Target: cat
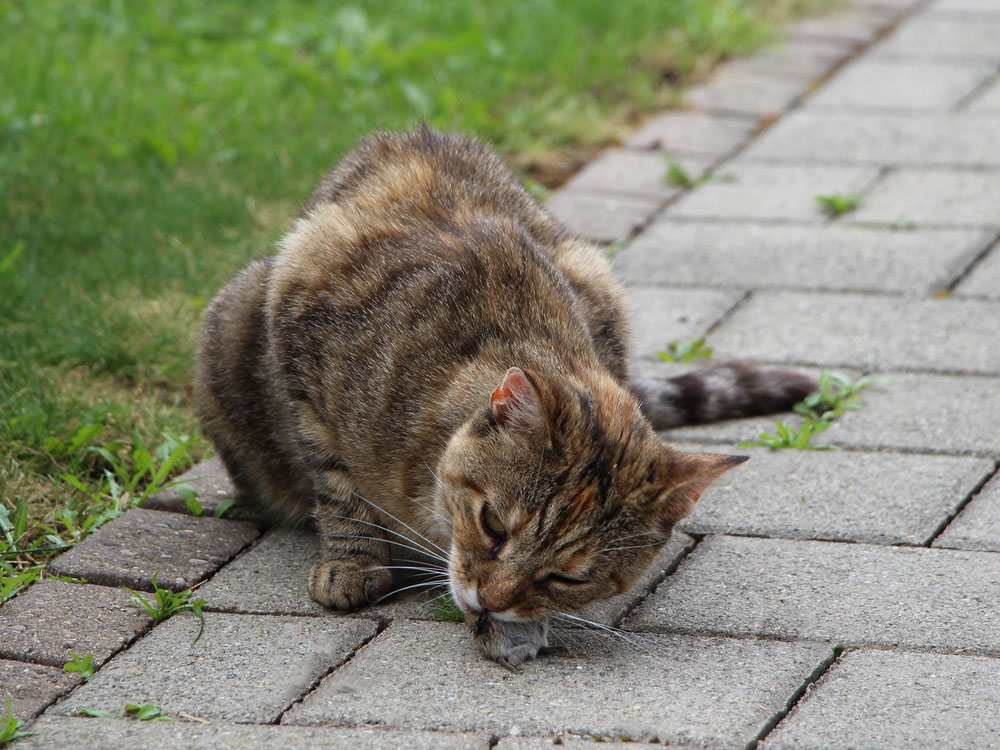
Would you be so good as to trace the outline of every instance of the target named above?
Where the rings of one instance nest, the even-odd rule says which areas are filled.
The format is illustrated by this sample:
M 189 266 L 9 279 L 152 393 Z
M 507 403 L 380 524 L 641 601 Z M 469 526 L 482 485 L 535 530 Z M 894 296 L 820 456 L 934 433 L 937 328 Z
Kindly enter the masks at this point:
M 527 193 L 494 152 L 479 141 L 422 127 L 404 134 L 377 133 L 364 141 L 322 180 L 274 255 L 253 262 L 222 290 L 205 312 L 196 356 L 195 399 L 201 420 L 241 494 L 284 519 L 314 520 L 323 553 L 308 579 L 310 597 L 330 608 L 354 609 L 379 600 L 393 589 L 393 547 L 423 550 L 434 559 L 483 654 L 511 668 L 548 651 L 548 616 L 625 592 L 637 581 L 709 484 L 746 457 L 683 453 L 660 441 L 653 429 L 786 409 L 814 389 L 813 380 L 788 370 L 762 371 L 744 364 L 719 365 L 656 383 L 629 381 L 625 298 L 599 248 L 567 232 Z

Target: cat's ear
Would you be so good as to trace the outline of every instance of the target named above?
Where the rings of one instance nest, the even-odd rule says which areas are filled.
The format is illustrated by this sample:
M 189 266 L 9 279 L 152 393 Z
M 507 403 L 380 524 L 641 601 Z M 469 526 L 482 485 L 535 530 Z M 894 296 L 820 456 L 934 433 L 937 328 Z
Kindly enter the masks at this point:
M 710 485 L 724 473 L 749 459 L 749 456 L 710 454 L 687 454 L 672 450 L 664 473 L 668 488 L 665 494 L 661 496 L 660 516 L 664 524 L 671 526 L 690 514 L 701 495 Z
M 505 429 L 515 438 L 526 441 L 545 437 L 547 429 L 547 420 L 538 391 L 524 371 L 517 367 L 511 367 L 490 397 L 490 407 L 498 424 Z

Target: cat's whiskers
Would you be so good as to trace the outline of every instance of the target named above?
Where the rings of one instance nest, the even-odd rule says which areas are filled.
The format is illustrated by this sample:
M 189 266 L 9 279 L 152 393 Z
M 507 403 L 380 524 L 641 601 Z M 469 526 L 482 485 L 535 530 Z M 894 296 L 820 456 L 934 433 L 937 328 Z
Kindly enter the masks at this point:
M 553 612 L 552 617 L 574 624 L 578 624 L 597 632 L 614 636 L 629 646 L 658 661 L 663 659 L 642 642 L 640 634 L 635 633 L 599 623 L 564 612 Z
M 382 525 L 346 516 L 334 514 L 328 514 L 328 517 L 341 519 L 369 526 L 395 535 L 409 543 L 408 545 L 394 540 L 374 537 L 356 537 L 393 544 L 410 549 L 422 555 L 426 555 L 447 565 L 449 561 L 447 558 L 425 547 L 418 542 L 401 533 Z M 350 538 L 349 535 L 345 535 L 337 534 L 336 536 L 343 538 Z
M 445 580 L 447 580 L 447 578 L 441 575 L 447 571 L 437 568 L 430 568 L 415 566 L 391 565 L 385 565 L 383 566 L 374 566 L 368 569 L 373 570 L 400 570 L 417 571 L 429 575 L 434 575 Z
M 443 584 L 446 583 L 447 579 L 437 581 L 433 581 L 421 582 L 402 587 L 389 592 L 381 597 L 372 604 L 375 605 L 392 596 L 411 589 L 422 588 L 432 589 L 442 587 Z
M 637 545 L 623 546 L 607 548 L 601 550 L 598 552 L 607 552 L 620 550 L 635 549 L 639 549 L 651 547 L 660 545 L 662 542 L 652 542 L 647 544 L 641 545 Z
M 377 512 L 387 516 L 425 541 L 440 552 L 442 555 L 447 556 L 448 552 L 428 537 L 413 528 L 400 519 L 369 500 L 358 493 L 353 493 L 353 496 L 361 500 L 376 510 Z

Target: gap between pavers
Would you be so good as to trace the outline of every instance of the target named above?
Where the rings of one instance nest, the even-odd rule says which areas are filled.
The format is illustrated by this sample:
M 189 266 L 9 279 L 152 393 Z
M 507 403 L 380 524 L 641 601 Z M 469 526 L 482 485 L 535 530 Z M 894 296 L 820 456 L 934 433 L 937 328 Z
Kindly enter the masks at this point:
M 183 748 L 187 750 L 290 750 L 327 750 L 331 748 L 363 748 L 367 750 L 490 750 L 489 736 L 438 732 L 399 732 L 366 728 L 342 729 L 218 723 L 172 722 L 143 722 L 131 720 L 46 716 L 29 727 L 37 736 L 19 740 L 16 750 L 40 750 L 57 747 L 97 750 L 163 750 L 167 748 Z
M 1000 556 L 992 553 L 712 535 L 701 541 L 673 575 L 666 579 L 622 625 L 629 629 L 832 642 L 839 646 L 871 646 L 954 653 L 1000 655 L 1000 613 L 995 606 L 1000 597 Z
M 933 547 L 944 548 L 1000 552 L 1000 475 L 995 475 L 969 503 L 965 506 L 961 512 L 933 542 Z
M 996 658 L 873 651 L 849 651 L 827 672 L 761 746 L 761 750 L 819 750 L 832 747 L 877 747 L 889 750 L 909 750 L 916 747 L 985 750 L 1000 746 L 1000 663 Z
M 660 742 L 716 747 L 745 746 L 829 655 L 830 649 L 822 645 L 660 635 L 640 636 L 632 647 L 613 638 L 578 632 L 575 637 L 575 657 L 544 657 L 514 675 L 483 659 L 462 626 L 445 623 L 397 621 L 282 718 L 282 724 L 363 726 L 505 733 L 513 726 L 526 735 L 570 734 L 608 738 L 656 739 Z
M 49 712 L 74 717 L 84 707 L 118 713 L 126 703 L 138 704 L 152 702 L 168 715 L 183 713 L 208 720 L 244 723 L 274 723 L 294 701 L 309 691 L 314 683 L 340 664 L 377 633 L 377 624 L 359 619 L 205 613 L 205 627 L 198 641 L 199 620 L 191 615 L 175 615 L 102 668 L 93 678 Z
M 191 587 L 211 575 L 260 534 L 257 528 L 248 523 L 137 508 L 130 510 L 107 524 L 72 549 L 56 558 L 49 566 L 51 574 L 84 579 L 89 582 L 107 586 L 125 586 L 149 591 L 153 591 L 152 578 L 156 574 L 158 587 L 178 591 Z

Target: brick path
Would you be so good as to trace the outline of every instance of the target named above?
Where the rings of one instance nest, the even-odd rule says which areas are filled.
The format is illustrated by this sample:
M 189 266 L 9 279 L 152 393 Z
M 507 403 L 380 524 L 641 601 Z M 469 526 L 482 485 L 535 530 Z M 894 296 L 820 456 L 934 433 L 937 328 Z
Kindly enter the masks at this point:
M 822 437 L 844 449 L 835 453 L 750 449 L 754 459 L 709 493 L 635 592 L 593 610 L 593 619 L 630 630 L 627 641 L 582 631 L 563 631 L 574 657 L 543 659 L 514 675 L 482 660 L 462 626 L 435 620 L 419 597 L 390 603 L 356 615 L 335 616 L 308 600 L 302 582 L 316 552 L 311 540 L 289 530 L 260 533 L 253 524 L 180 515 L 177 497 L 163 496 L 109 525 L 52 564 L 54 572 L 88 578 L 88 585 L 45 581 L 0 608 L 0 691 L 40 734 L 17 747 L 368 747 L 543 748 L 560 736 L 564 747 L 597 749 L 596 738 L 727 748 L 924 747 L 1000 747 L 1000 479 L 1000 348 L 986 343 L 1000 328 L 1000 0 L 856 0 L 847 13 L 794 26 L 788 45 L 727 66 L 689 96 L 691 110 L 661 115 L 587 167 L 549 201 L 552 210 L 581 235 L 622 243 L 612 261 L 630 289 L 635 310 L 636 368 L 653 373 L 671 369 L 653 355 L 670 341 L 706 332 L 717 356 L 877 373 L 884 380 Z M 157 626 L 130 605 L 121 585 L 147 589 L 156 572 L 160 583 L 178 590 L 207 579 L 198 594 L 208 601 L 204 636 L 194 644 L 197 620 L 182 615 Z M 775 424 L 770 418 L 674 431 L 670 440 L 726 452 Z M 75 717 L 82 707 L 112 711 L 147 700 L 188 721 L 153 723 Z M 202 500 L 209 510 L 232 490 L 216 462 L 197 467 Z M 820 213 L 813 196 L 833 192 L 862 194 L 860 207 L 836 219 Z M 69 651 L 94 654 L 99 673 L 85 686 L 61 668 Z M 664 181 L 666 153 L 692 174 L 715 176 L 689 192 Z

